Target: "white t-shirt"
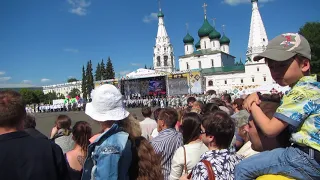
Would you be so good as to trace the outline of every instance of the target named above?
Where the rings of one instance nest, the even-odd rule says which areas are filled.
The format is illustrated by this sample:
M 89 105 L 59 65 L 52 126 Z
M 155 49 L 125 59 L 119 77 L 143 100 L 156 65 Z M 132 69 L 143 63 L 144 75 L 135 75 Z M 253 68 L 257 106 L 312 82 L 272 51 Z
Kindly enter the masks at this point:
M 152 139 L 153 138 L 157 137 L 159 133 L 156 127 L 152 132 L 151 137 L 152 135 Z
M 201 141 L 198 141 L 198 142 L 190 144 L 184 145 L 184 146 L 186 150 L 186 162 L 188 173 L 190 173 L 191 172 L 193 167 L 199 162 L 200 158 L 201 155 L 205 153 L 208 149 L 206 145 Z M 184 170 L 184 150 L 182 146 L 181 147 L 177 149 L 174 155 L 172 160 L 171 171 L 169 179 L 172 180 L 179 180 L 180 177 L 185 173 Z
M 150 118 L 145 118 L 144 120 L 140 122 L 141 132 L 142 130 L 142 136 L 146 138 L 148 140 L 152 139 L 150 138 L 154 129 L 157 128 L 157 124 L 156 121 Z

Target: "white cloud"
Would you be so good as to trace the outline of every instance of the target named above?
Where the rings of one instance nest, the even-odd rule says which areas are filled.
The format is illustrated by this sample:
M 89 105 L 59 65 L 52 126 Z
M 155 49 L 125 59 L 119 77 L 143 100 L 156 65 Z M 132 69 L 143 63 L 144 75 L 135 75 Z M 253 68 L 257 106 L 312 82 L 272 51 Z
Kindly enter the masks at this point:
M 158 19 L 157 14 L 158 13 L 150 13 L 150 15 L 144 16 L 143 21 L 145 23 L 149 23 Z
M 45 78 L 44 78 L 40 80 L 41 82 L 45 83 L 46 82 L 50 82 L 52 80 Z
M 72 6 L 69 10 L 69 12 L 80 16 L 85 16 L 87 13 L 87 9 L 91 4 L 90 0 L 67 0 L 68 3 Z
M 121 71 L 119 72 L 121 76 L 123 76 L 131 72 L 128 70 L 123 70 L 125 71 Z
M 130 63 L 132 67 L 133 66 L 143 66 L 139 63 Z
M 77 49 L 69 48 L 65 48 L 64 50 L 65 52 L 78 53 L 80 51 Z
M 6 73 L 4 71 L 0 71 L 0 75 L 4 75 Z
M 23 80 L 22 83 L 25 84 L 31 84 L 33 82 L 30 80 Z
M 249 3 L 252 1 L 250 0 L 223 0 L 223 3 L 225 3 L 232 6 L 235 6 L 239 4 L 245 3 Z M 275 0 L 259 0 L 259 3 L 265 3 L 270 2 Z
M 11 79 L 11 77 L 0 77 L 0 82 L 5 82 Z

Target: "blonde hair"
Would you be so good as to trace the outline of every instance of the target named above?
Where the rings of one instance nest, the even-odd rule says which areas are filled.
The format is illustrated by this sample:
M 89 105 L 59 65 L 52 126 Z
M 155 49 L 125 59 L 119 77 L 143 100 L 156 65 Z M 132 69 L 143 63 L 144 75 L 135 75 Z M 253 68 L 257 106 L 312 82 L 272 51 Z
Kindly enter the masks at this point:
M 129 116 L 123 120 L 119 121 L 119 124 L 124 130 L 126 132 L 129 134 L 129 138 L 132 139 L 136 138 L 137 137 L 141 136 L 142 133 L 141 130 L 139 121 L 132 116 L 132 114 L 129 114 Z

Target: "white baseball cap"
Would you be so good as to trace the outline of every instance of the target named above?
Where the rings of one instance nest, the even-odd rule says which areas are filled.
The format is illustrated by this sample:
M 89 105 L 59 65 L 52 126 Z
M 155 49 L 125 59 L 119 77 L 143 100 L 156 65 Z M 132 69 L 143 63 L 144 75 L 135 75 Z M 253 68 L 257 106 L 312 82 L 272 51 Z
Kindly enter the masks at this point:
M 93 119 L 97 121 L 103 122 L 108 121 L 117 121 L 122 120 L 129 116 L 129 112 L 125 110 L 125 109 L 123 105 L 122 95 L 118 89 L 114 86 L 109 84 L 105 84 L 105 85 L 100 86 L 92 91 L 91 95 L 92 101 L 91 103 L 87 103 L 85 111 L 85 113 Z

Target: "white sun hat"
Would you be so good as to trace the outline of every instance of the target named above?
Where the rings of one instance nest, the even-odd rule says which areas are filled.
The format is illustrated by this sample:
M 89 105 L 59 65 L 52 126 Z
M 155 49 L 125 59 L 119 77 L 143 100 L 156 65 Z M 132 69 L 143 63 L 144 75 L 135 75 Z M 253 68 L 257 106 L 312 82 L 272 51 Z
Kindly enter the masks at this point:
M 85 111 L 85 113 L 93 119 L 97 121 L 103 122 L 106 121 L 112 121 L 110 120 L 117 121 L 122 120 L 129 116 L 129 112 L 125 110 L 124 106 L 123 105 L 122 95 L 118 89 L 114 86 L 109 84 L 105 84 L 93 90 L 91 94 L 92 101 L 91 103 L 87 103 Z

